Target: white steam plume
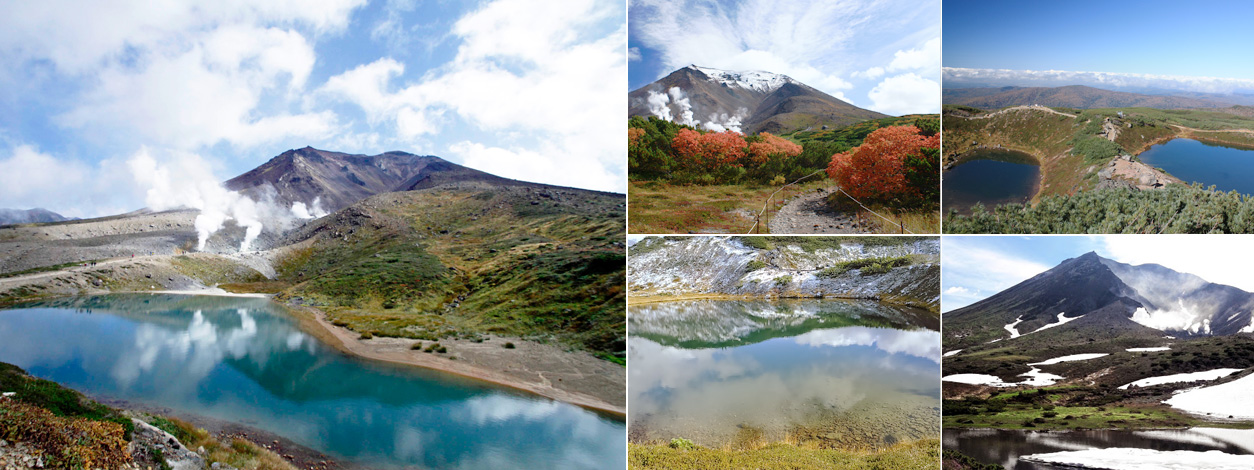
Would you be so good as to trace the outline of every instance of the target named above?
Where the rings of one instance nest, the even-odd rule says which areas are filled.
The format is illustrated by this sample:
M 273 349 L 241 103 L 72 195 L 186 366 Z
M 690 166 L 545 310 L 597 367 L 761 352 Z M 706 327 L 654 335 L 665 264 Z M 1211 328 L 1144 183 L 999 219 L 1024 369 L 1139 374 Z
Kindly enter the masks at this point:
M 668 121 L 672 121 L 672 115 L 668 104 L 670 100 L 668 95 L 652 91 L 649 91 L 648 101 L 650 112 L 661 119 Z
M 679 109 L 679 124 L 692 126 L 696 126 L 700 123 L 694 120 L 690 102 L 685 93 L 678 87 L 671 87 L 669 90 L 671 100 Z
M 303 204 L 287 209 L 274 203 L 276 191 L 270 186 L 262 187 L 260 202 L 241 193 L 224 188 L 213 175 L 211 168 L 200 156 L 188 153 L 177 153 L 159 163 L 145 147 L 126 162 L 139 187 L 148 187 L 145 202 L 150 209 L 159 211 L 183 207 L 200 210 L 193 224 L 198 234 L 197 250 L 204 251 L 209 236 L 222 229 L 228 220 L 245 229 L 245 236 L 239 247 L 239 251 L 248 251 L 267 225 L 273 230 L 283 230 L 291 227 L 295 220 L 327 213 L 321 207 L 319 200 L 315 199 L 312 212 Z

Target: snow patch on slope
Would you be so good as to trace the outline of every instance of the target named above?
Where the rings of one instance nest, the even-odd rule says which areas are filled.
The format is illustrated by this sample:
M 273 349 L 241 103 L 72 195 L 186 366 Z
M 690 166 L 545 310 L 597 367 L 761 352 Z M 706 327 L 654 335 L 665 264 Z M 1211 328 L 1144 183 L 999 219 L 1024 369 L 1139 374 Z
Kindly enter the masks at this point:
M 1036 363 L 1030 363 L 1027 365 L 1050 365 L 1065 362 L 1088 360 L 1110 355 L 1106 353 L 1086 353 L 1084 354 L 1078 354 L 1059 357 Z
M 1196 414 L 1211 414 L 1223 417 L 1230 416 L 1241 419 L 1254 419 L 1254 400 L 1249 400 L 1254 394 L 1254 375 L 1250 375 L 1234 381 L 1210 387 L 1203 387 L 1179 393 L 1164 402 L 1172 407 Z
M 1221 368 L 1212 370 L 1144 378 L 1119 387 L 1119 389 L 1126 389 L 1131 386 L 1142 387 L 1170 383 L 1188 382 L 1204 380 L 1214 380 L 1234 374 L 1241 371 L 1242 369 Z
M 1065 312 L 1058 313 L 1058 322 L 1045 325 L 1038 329 L 1032 332 L 1033 333 L 1042 331 L 1051 328 L 1055 327 L 1060 326 L 1083 317 L 1083 315 L 1075 317 L 1069 318 L 1064 316 Z
M 1011 339 L 1017 338 L 1022 335 L 1017 331 L 1017 325 L 1023 321 L 1021 316 L 1017 317 L 1015 322 L 1005 325 L 1004 327 L 1011 335 Z

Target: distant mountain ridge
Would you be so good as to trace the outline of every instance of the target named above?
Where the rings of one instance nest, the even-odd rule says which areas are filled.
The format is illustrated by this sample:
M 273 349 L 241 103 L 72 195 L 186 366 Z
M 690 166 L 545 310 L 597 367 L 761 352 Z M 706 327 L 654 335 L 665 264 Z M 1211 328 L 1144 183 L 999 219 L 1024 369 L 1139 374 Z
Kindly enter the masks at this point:
M 27 210 L 18 209 L 0 208 L 0 225 L 5 225 L 31 223 L 37 223 L 58 222 L 74 219 L 65 217 L 55 212 L 40 208 L 29 209 Z
M 784 75 L 760 71 L 729 71 L 691 65 L 675 71 L 665 77 L 629 93 L 629 116 L 669 116 L 673 121 L 711 129 L 736 128 L 747 135 L 767 132 L 778 134 L 825 126 L 842 127 L 865 120 L 882 118 L 888 115 L 857 107 Z
M 998 87 L 944 88 L 942 94 L 944 104 L 969 106 L 991 110 L 1014 106 L 1031 105 L 1078 108 L 1082 109 L 1140 107 L 1164 109 L 1210 108 L 1227 107 L 1231 104 L 1213 100 L 1182 96 L 1152 95 L 1106 90 L 1080 85 L 1058 87 Z
M 1156 264 L 1130 265 L 1103 258 L 1092 252 L 1064 261 L 1055 267 L 972 305 L 946 313 L 944 317 L 948 347 L 968 347 L 1049 330 L 1051 335 L 1060 336 L 1066 331 L 1093 329 L 1088 336 L 1119 331 L 1121 335 L 1154 337 L 1221 336 L 1254 332 L 1254 295 L 1235 287 L 1212 283 L 1192 274 L 1181 273 Z

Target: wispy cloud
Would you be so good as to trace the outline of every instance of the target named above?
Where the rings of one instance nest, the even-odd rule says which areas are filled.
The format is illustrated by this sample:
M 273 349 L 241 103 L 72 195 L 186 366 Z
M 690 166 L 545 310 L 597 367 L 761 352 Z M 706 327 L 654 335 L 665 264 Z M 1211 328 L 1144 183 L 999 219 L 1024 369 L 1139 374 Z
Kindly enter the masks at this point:
M 895 1 L 832 1 L 809 0 L 782 2 L 763 0 L 724 2 L 709 0 L 672 1 L 654 0 L 631 0 L 632 39 L 653 52 L 663 66 L 657 77 L 691 64 L 731 70 L 760 70 L 785 74 L 836 97 L 889 113 L 939 111 L 939 81 L 940 49 L 939 26 L 934 18 L 916 17 L 920 4 Z M 879 83 L 878 91 L 870 92 L 879 79 L 892 72 L 897 72 Z M 897 38 L 882 42 L 884 32 L 892 32 Z M 919 93 L 924 86 L 932 86 L 931 93 Z
M 1254 79 L 1189 76 L 1077 71 L 1047 70 L 1040 71 L 1032 70 L 981 69 L 944 67 L 943 78 L 946 84 L 977 84 L 993 86 L 1048 86 L 1084 85 L 1110 89 L 1157 89 L 1207 93 L 1226 93 L 1254 91 Z
M 1006 289 L 1052 267 L 1020 256 L 1016 254 L 988 248 L 982 237 L 945 237 L 942 241 L 942 310 L 948 311 L 968 305 Z

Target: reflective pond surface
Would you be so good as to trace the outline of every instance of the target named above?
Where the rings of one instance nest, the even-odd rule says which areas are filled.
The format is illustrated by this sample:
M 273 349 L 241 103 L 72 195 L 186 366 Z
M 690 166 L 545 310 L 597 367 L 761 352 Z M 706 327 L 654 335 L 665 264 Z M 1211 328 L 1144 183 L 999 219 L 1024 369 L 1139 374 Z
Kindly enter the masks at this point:
M 1162 451 L 1218 451 L 1229 454 L 1254 454 L 1254 430 L 1195 428 L 1187 430 L 1149 430 L 1145 431 L 1115 430 L 1031 432 L 1015 430 L 965 429 L 944 429 L 943 444 L 946 449 L 954 449 L 981 462 L 1001 465 L 1008 470 L 1061 470 L 1072 468 L 1018 460 L 1022 456 L 1037 454 L 1089 449 L 1126 448 L 1151 449 Z
M 1236 148 L 1202 142 L 1189 139 L 1174 139 L 1163 144 L 1155 145 L 1138 156 L 1144 163 L 1161 168 L 1186 182 L 1198 182 L 1205 186 L 1215 185 L 1217 189 L 1224 191 L 1235 190 L 1243 194 L 1254 194 L 1254 150 Z
M 687 438 L 702 446 L 742 448 L 781 440 L 834 448 L 879 448 L 898 442 L 939 436 L 939 384 L 940 340 L 937 317 L 922 311 L 869 302 L 806 300 L 798 301 L 687 301 L 629 306 L 629 437 L 632 442 L 666 442 L 673 438 Z
M 945 213 L 954 208 L 963 214 L 969 214 L 972 207 L 977 203 L 982 203 L 987 210 L 1002 204 L 1028 202 L 1038 189 L 1040 169 L 1035 159 L 1024 153 L 1001 149 L 978 149 L 962 156 L 957 164 L 942 174 L 942 202 Z
M 237 422 L 278 434 L 308 447 L 373 469 L 419 465 L 423 468 L 555 468 L 572 469 L 623 468 L 625 464 L 624 424 L 577 407 L 425 369 L 392 367 L 346 356 L 304 333 L 282 307 L 266 299 L 136 294 L 61 300 L 0 311 L 0 361 L 16 364 L 30 373 L 95 396 L 122 399 Z

